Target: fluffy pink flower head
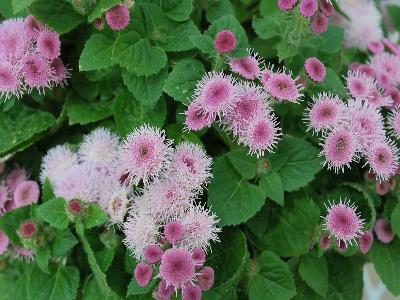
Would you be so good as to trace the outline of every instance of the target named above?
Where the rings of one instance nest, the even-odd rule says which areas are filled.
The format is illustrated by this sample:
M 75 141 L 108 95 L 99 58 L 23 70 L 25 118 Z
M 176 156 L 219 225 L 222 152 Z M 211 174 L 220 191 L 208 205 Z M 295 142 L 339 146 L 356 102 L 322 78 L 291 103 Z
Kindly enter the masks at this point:
M 52 61 L 50 65 L 50 66 L 53 72 L 52 76 L 56 83 L 61 85 L 62 86 L 66 84 L 67 82 L 66 80 L 71 76 L 70 71 L 71 70 L 67 69 L 60 58 L 57 58 L 53 60 Z
M 258 55 L 257 53 L 252 50 L 249 50 L 249 55 L 243 58 L 232 58 L 229 62 L 230 67 L 232 71 L 233 72 L 237 73 L 246 79 L 250 80 L 254 80 L 255 79 L 259 76 L 260 72 L 260 64 L 262 64 L 262 60 Z
M 391 107 L 392 105 L 392 100 L 390 96 L 385 96 L 378 90 L 374 90 L 368 99 L 368 103 L 373 105 L 376 107 Z
M 396 172 L 399 166 L 398 159 L 398 151 L 395 145 L 391 142 L 387 141 L 388 142 L 377 142 L 371 145 L 367 154 L 367 159 L 370 166 L 372 172 L 375 173 L 378 181 L 388 181 Z
M 5 209 L 5 206 L 6 202 L 10 200 L 9 195 L 9 191 L 6 185 L 0 184 L 0 216 Z
M 198 277 L 199 286 L 202 291 L 206 291 L 210 289 L 211 289 L 214 284 L 214 269 L 211 267 L 208 266 L 204 268 L 201 273 Z
M 302 16 L 307 18 L 313 16 L 318 9 L 318 1 L 316 0 L 301 0 L 300 5 L 300 13 Z
M 361 236 L 359 237 L 358 242 L 359 247 L 360 251 L 364 254 L 368 253 L 373 243 L 373 236 L 372 232 L 368 230 L 368 231 L 363 232 Z
M 20 207 L 29 205 L 38 201 L 40 193 L 39 184 L 35 181 L 30 180 L 22 182 L 18 185 L 13 195 L 15 203 L 16 203 L 17 207 Z
M 135 278 L 139 286 L 144 287 L 148 285 L 152 278 L 153 272 L 152 266 L 149 265 L 142 262 L 140 262 L 136 267 L 134 273 Z
M 44 24 L 36 19 L 33 15 L 29 15 L 25 18 L 24 22 L 26 30 L 31 37 L 36 39 L 41 31 L 45 28 Z
M 182 300 L 201 300 L 201 297 L 202 293 L 200 287 L 191 283 L 189 283 L 183 287 L 182 290 Z
M 376 54 L 384 52 L 384 46 L 382 42 L 378 41 L 370 41 L 367 46 L 369 51 L 374 54 Z
M 3 254 L 7 251 L 9 243 L 9 240 L 6 234 L 1 230 L 0 231 L 0 255 Z
M 321 93 L 316 96 L 318 97 L 313 97 L 313 101 L 310 106 L 306 109 L 305 116 L 305 120 L 308 125 L 308 130 L 312 130 L 315 132 L 326 131 L 324 130 L 333 129 L 343 118 L 345 107 L 343 102 L 338 96 L 327 93 Z
M 19 230 L 22 237 L 25 238 L 30 238 L 37 233 L 38 229 L 37 230 L 37 225 L 32 221 L 27 221 L 21 225 Z
M 128 180 L 130 184 L 137 184 L 142 180 L 146 184 L 164 172 L 167 167 L 169 166 L 171 149 L 170 146 L 172 142 L 165 138 L 165 132 L 157 128 L 146 125 L 142 125 L 141 127 L 137 128 L 128 136 L 120 147 L 119 154 L 119 163 L 121 167 L 121 174 L 129 173 L 127 180 Z
M 128 25 L 130 21 L 130 15 L 128 7 L 125 5 L 121 4 L 113 7 L 109 10 L 106 13 L 106 21 L 108 25 L 109 25 L 111 29 L 118 31 L 125 29 Z
M 190 252 L 184 249 L 178 248 L 172 248 L 165 251 L 162 257 L 160 267 L 160 272 L 159 276 L 166 281 L 167 286 L 173 286 L 175 290 L 183 287 L 188 283 L 192 282 L 195 276 L 195 263 Z
M 377 194 L 381 196 L 386 195 L 389 191 L 389 184 L 386 182 L 376 182 L 375 186 Z
M 322 13 L 327 17 L 328 17 L 332 16 L 334 12 L 334 8 L 330 1 L 331 0 L 321 0 L 319 3 L 319 7 Z
M 378 239 L 379 240 L 383 243 L 387 244 L 391 242 L 394 238 L 394 235 L 391 224 L 386 220 L 384 219 L 378 219 L 376 222 L 374 229 Z
M 148 245 L 144 250 L 144 256 L 147 262 L 151 264 L 152 264 L 156 263 L 160 261 L 162 256 L 164 252 L 160 246 L 158 245 Z
M 291 10 L 295 5 L 297 1 L 298 0 L 278 0 L 278 5 L 280 9 L 280 10 L 284 11 Z
M 186 117 L 185 122 L 185 129 L 187 130 L 198 131 L 206 127 L 211 125 L 215 120 L 216 115 L 215 117 L 209 114 L 205 114 L 202 109 L 200 104 L 195 101 L 188 106 L 188 107 L 185 113 Z
M 342 240 L 337 240 L 336 242 L 338 250 L 338 251 L 342 253 L 346 251 L 347 249 L 347 244 Z
M 375 55 L 371 57 L 369 64 L 373 69 L 378 71 L 385 72 L 390 75 L 393 84 L 399 83 L 400 81 L 400 56 L 384 52 Z
M 369 77 L 363 73 L 351 71 L 349 71 L 346 78 L 347 87 L 349 91 L 349 92 L 354 98 L 358 98 L 363 99 L 370 97 L 370 96 L 376 88 L 376 82 L 370 77 Z
M 302 85 L 298 85 L 296 82 L 297 78 L 293 80 L 290 70 L 287 74 L 284 69 L 283 71 L 274 73 L 270 73 L 269 79 L 265 82 L 264 86 L 271 96 L 281 101 L 286 101 L 293 102 L 297 103 L 302 95 L 301 92 L 303 88 Z
M 232 31 L 228 30 L 223 30 L 219 32 L 218 32 L 215 38 L 214 42 L 214 46 L 217 51 L 218 52 L 222 54 L 231 52 L 236 48 L 237 44 L 237 40 L 235 35 Z
M 51 83 L 52 75 L 52 71 L 47 61 L 37 54 L 30 54 L 25 56 L 23 60 L 22 74 L 26 83 L 30 89 L 35 88 L 42 88 L 49 87 Z
M 367 76 L 372 78 L 376 76 L 376 71 L 370 66 L 366 64 L 357 64 L 357 67 L 353 69 L 349 66 L 349 69 L 354 71 L 358 71 L 359 73 L 363 73 Z
M 203 249 L 201 248 L 195 248 L 192 252 L 192 256 L 195 261 L 196 261 L 196 265 L 198 265 L 200 266 L 204 264 L 206 260 L 206 255 Z
M 27 52 L 31 44 L 31 40 L 26 30 L 23 19 L 19 18 L 17 19 L 10 19 L 3 21 L 0 25 L 0 57 L 4 57 L 8 60 L 15 62 L 19 61 L 23 55 Z
M 327 135 L 323 144 L 323 149 L 321 154 L 325 156 L 325 160 L 324 165 L 328 164 L 328 170 L 333 168 L 336 172 L 340 171 L 344 171 L 344 166 L 350 167 L 350 163 L 356 159 L 356 153 L 358 149 L 357 140 L 353 133 L 345 128 L 341 127 L 336 127 L 332 132 Z
M 33 261 L 35 257 L 35 253 L 31 250 L 19 247 L 15 245 L 13 247 L 14 252 L 16 255 L 16 256 L 28 261 Z
M 153 297 L 158 300 L 170 300 L 173 294 L 174 290 L 172 286 L 167 286 L 166 282 L 165 280 L 161 280 L 156 292 L 154 293 Z
M 397 138 L 400 138 L 400 109 L 396 109 L 390 112 L 388 120 L 389 127 L 391 134 Z
M 391 86 L 385 90 L 385 95 L 390 96 L 392 100 L 392 108 L 395 108 L 400 107 L 400 90 L 394 86 Z
M 281 134 L 278 125 L 276 118 L 271 112 L 266 111 L 257 115 L 256 115 L 248 122 L 246 127 L 240 132 L 239 137 L 239 141 L 249 147 L 249 151 L 251 154 L 255 154 L 259 157 L 264 156 L 265 151 L 272 152 L 278 141 Z
M 9 62 L 0 60 L 0 94 L 7 99 L 14 95 L 18 98 L 22 95 L 21 86 L 18 69 Z
M 372 76 L 370 77 L 374 77 L 379 84 L 382 88 L 387 89 L 391 87 L 392 83 L 392 79 L 390 74 L 384 71 L 375 70 Z
M 37 47 L 42 56 L 48 59 L 57 59 L 60 54 L 61 43 L 59 37 L 59 35 L 55 32 L 48 30 L 42 30 L 39 34 L 37 38 Z
M 325 250 L 329 248 L 330 247 L 331 239 L 329 235 L 323 235 L 320 240 L 320 247 Z
M 329 20 L 328 17 L 321 13 L 318 13 L 317 11 L 317 13 L 313 15 L 311 23 L 311 28 L 314 33 L 320 34 L 326 31 L 328 27 Z
M 234 79 L 228 74 L 211 72 L 206 74 L 205 74 L 201 80 L 197 82 L 195 92 L 194 91 L 195 102 L 201 107 L 203 114 L 210 116 L 213 120 L 215 116 L 223 116 L 234 108 L 237 95 L 238 95 L 239 90 Z
M 308 75 L 313 81 L 320 82 L 324 81 L 326 74 L 326 69 L 324 65 L 321 61 L 314 57 L 309 57 L 305 62 L 304 66 L 306 71 Z
M 15 169 L 8 174 L 5 180 L 6 185 L 13 191 L 15 191 L 18 185 L 23 182 L 27 179 L 27 174 L 25 169 L 21 168 L 16 168 L 18 169 Z
M 166 224 L 164 229 L 164 233 L 165 237 L 168 241 L 169 242 L 174 245 L 178 242 L 181 241 L 185 233 L 185 229 L 182 223 L 178 221 L 173 221 Z
M 329 208 L 327 205 L 328 212 L 327 216 L 323 218 L 325 219 L 324 225 L 325 229 L 330 233 L 330 236 L 334 236 L 338 241 L 342 241 L 346 244 L 348 243 L 352 244 L 352 242 L 362 234 L 362 229 L 364 221 L 360 216 L 360 212 L 357 212 L 357 208 L 354 203 L 352 205 L 349 200 L 345 200 L 343 203 L 340 199 L 340 202 L 336 204 L 334 203 L 329 203 Z

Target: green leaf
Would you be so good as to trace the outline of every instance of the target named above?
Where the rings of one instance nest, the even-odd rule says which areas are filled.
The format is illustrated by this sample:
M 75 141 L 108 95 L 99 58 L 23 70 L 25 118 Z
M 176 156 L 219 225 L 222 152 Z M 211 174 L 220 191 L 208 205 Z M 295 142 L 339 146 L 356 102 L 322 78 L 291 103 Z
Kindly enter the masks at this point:
M 220 219 L 219 226 L 236 225 L 244 222 L 257 213 L 264 203 L 265 198 L 261 189 L 245 180 L 240 176 L 229 161 L 226 155 L 217 158 L 213 168 L 214 176 L 209 186 L 209 193 L 208 204 Z
M 167 69 L 163 69 L 159 73 L 149 77 L 143 76 L 138 76 L 135 74 L 127 71 L 122 74 L 123 80 L 128 89 L 142 104 L 147 106 L 152 107 L 157 103 L 160 98 L 162 94 L 163 89 L 168 76 L 168 72 Z
M 400 203 L 398 203 L 393 211 L 391 215 L 391 225 L 394 233 L 398 235 L 400 238 Z
M 15 14 L 20 12 L 22 11 L 34 2 L 34 0 L 12 0 L 12 3 L 13 11 Z
M 14 17 L 14 14 L 12 4 L 12 0 L 2 0 L 4 1 L 0 1 L 0 13 L 3 17 L 8 18 Z
M 157 102 L 156 106 L 152 108 L 144 105 L 135 99 L 135 98 L 131 93 L 127 92 L 122 92 L 117 95 L 115 100 L 114 111 L 114 119 L 119 133 L 123 137 L 130 133 L 134 128 L 139 126 L 145 123 L 153 125 L 159 127 L 163 127 L 167 112 L 166 107 L 166 102 L 164 98 Z
M 214 52 L 214 42 L 213 38 L 209 36 L 204 34 L 205 35 L 197 35 L 191 36 L 189 37 L 194 46 L 196 47 L 202 52 L 206 54 L 209 54 Z
M 102 271 L 105 272 L 108 270 L 112 263 L 115 255 L 115 251 L 114 249 L 110 249 L 104 248 L 104 249 L 100 251 L 95 253 L 95 257 Z
M 75 237 L 68 228 L 64 230 L 56 231 L 56 232 L 54 240 L 51 245 L 52 255 L 55 256 L 62 256 L 64 255 L 78 243 L 77 239 Z
M 51 199 L 55 198 L 54 192 L 51 184 L 48 178 L 46 178 L 42 188 L 42 202 L 46 202 Z
M 271 15 L 280 13 L 280 10 L 277 4 L 277 1 L 273 0 L 262 0 L 260 4 L 260 12 L 262 16 L 271 16 Z
M 100 297 L 103 300 L 121 300 L 121 298 L 117 294 L 113 293 L 107 296 L 103 295 L 96 281 L 93 277 L 90 277 L 85 286 L 83 292 L 83 300 L 99 300 Z M 136 299 L 134 300 L 138 300 L 140 299 Z
M 84 17 L 73 10 L 72 6 L 68 4 L 62 0 L 35 0 L 30 7 L 30 12 L 38 19 L 44 22 L 48 26 L 52 28 L 56 31 L 61 34 L 66 33 L 72 30 L 80 24 L 86 21 Z
M 99 0 L 96 5 L 88 16 L 88 22 L 90 23 L 94 21 L 96 19 L 100 17 L 111 8 L 121 3 L 121 1 L 119 0 Z
M 284 205 L 284 192 L 282 180 L 280 176 L 277 172 L 269 172 L 271 173 L 265 175 L 260 178 L 259 185 L 260 187 L 266 195 L 266 196 L 275 202 L 282 206 Z
M 195 87 L 196 83 L 200 80 L 205 72 L 205 69 L 202 63 L 197 60 L 190 58 L 188 58 L 181 61 L 175 65 L 172 71 L 169 75 L 164 87 L 164 91 L 173 98 L 177 101 L 187 104 L 190 100 L 189 99 L 193 94 Z
M 108 219 L 108 217 L 106 213 L 101 209 L 99 205 L 95 204 L 90 204 L 85 214 L 85 216 L 83 220 L 83 224 L 86 229 L 89 229 L 104 224 Z
M 341 27 L 339 27 L 331 25 L 332 26 L 329 26 L 327 31 L 320 35 L 320 36 L 323 40 L 323 42 L 319 45 L 318 46 L 318 50 L 321 51 L 328 53 L 335 53 L 342 49 L 344 38 L 344 29 Z
M 380 278 L 385 285 L 392 294 L 396 296 L 400 295 L 400 270 L 399 266 L 400 264 L 400 241 L 396 239 L 389 244 L 383 244 L 379 241 L 375 241 L 370 251 L 371 257 L 374 267 Z
M 290 299 L 296 295 L 296 289 L 294 283 L 293 276 L 288 267 L 277 255 L 270 251 L 264 251 L 260 256 L 258 261 L 260 270 L 254 277 L 250 279 L 249 292 L 249 300 L 256 300 L 269 299 L 280 300 L 285 300 Z
M 269 219 L 267 221 L 269 225 L 267 232 L 260 240 L 260 244 L 264 249 L 268 249 L 283 257 L 289 257 L 302 255 L 308 252 L 314 231 L 320 220 L 320 211 L 317 205 L 309 198 L 299 198 L 294 195 L 286 200 L 285 208 L 275 208 L 271 210 Z
M 132 23 L 134 30 L 138 32 L 142 37 L 146 37 L 149 39 L 157 39 L 164 30 L 168 20 L 165 16 L 159 5 L 152 3 L 148 3 L 140 1 L 135 4 L 133 8 Z
M 330 91 L 332 93 L 339 95 L 340 97 L 347 98 L 347 95 L 346 90 L 343 83 L 337 74 L 337 72 L 332 69 L 328 67 L 326 69 L 326 77 L 324 81 L 319 86 L 322 90 L 326 91 Z
M 299 273 L 301 277 L 308 285 L 310 287 L 321 296 L 325 297 L 328 290 L 328 286 L 329 282 L 328 277 L 328 271 L 327 264 L 326 260 L 324 256 L 318 257 L 315 251 L 307 254 L 308 255 L 301 256 L 300 261 L 299 269 Z
M 400 31 L 400 6 L 396 5 L 388 5 L 387 8 L 387 10 L 395 27 L 398 30 L 396 31 Z
M 248 152 L 245 150 L 236 150 L 227 153 L 227 156 L 230 162 L 235 169 L 243 178 L 247 179 L 251 179 L 255 177 L 256 173 L 256 163 L 257 161 L 256 157 L 248 155 Z
M 298 48 L 294 45 L 290 43 L 285 41 L 280 41 L 276 46 L 276 48 L 278 52 L 278 57 L 280 62 L 288 58 L 295 56 L 298 52 Z
M 6 213 L 0 217 L 0 229 L 5 232 L 9 239 L 14 243 L 18 245 L 21 245 L 20 239 L 18 233 L 20 225 L 29 219 L 31 214 L 31 206 L 24 206 L 10 211 Z
M 175 23 L 171 24 L 171 27 L 161 39 L 157 43 L 157 45 L 166 51 L 184 51 L 189 50 L 194 48 L 192 41 L 187 37 L 200 35 L 198 28 L 194 24 L 192 20 L 182 23 L 175 24 Z
M 0 112 L 0 157 L 7 153 L 25 148 L 32 144 L 44 131 L 55 125 L 56 120 L 52 114 L 45 112 L 29 108 L 19 101 L 13 105 L 12 109 L 6 112 Z
M 129 284 L 126 297 L 127 296 L 128 297 L 132 295 L 140 295 L 149 293 L 150 291 L 154 289 L 156 282 L 157 281 L 153 279 L 146 287 L 143 287 L 139 286 L 134 276 L 133 276 Z
M 192 0 L 165 0 L 161 2 L 161 7 L 164 12 L 169 19 L 180 22 L 189 19 L 190 15 L 191 12 L 193 7 Z
M 112 54 L 114 43 L 112 39 L 102 34 L 93 34 L 90 38 L 86 43 L 79 60 L 79 71 L 88 71 L 92 70 L 101 69 L 112 65 Z
M 234 8 L 229 0 L 213 0 L 208 3 L 206 13 L 206 17 L 209 22 L 213 22 L 218 19 L 227 15 L 231 15 L 234 16 L 235 14 Z
M 66 229 L 69 222 L 66 210 L 66 201 L 62 198 L 54 198 L 38 206 L 36 210 L 37 213 L 42 220 L 48 223 L 53 227 L 59 229 Z
M 134 31 L 129 31 L 120 33 L 115 43 L 114 47 L 112 51 L 112 60 L 119 65 L 128 69 L 132 69 L 134 64 L 135 50 L 135 44 L 141 40 L 140 35 Z
M 273 15 L 263 18 L 256 18 L 254 17 L 252 21 L 252 26 L 259 37 L 263 39 L 269 39 L 278 36 L 282 35 L 283 30 L 284 30 L 283 26 L 286 22 L 283 20 L 281 15 Z
M 50 248 L 47 246 L 38 249 L 35 254 L 35 259 L 38 266 L 42 271 L 48 274 L 50 274 L 48 266 L 49 261 L 50 257 Z

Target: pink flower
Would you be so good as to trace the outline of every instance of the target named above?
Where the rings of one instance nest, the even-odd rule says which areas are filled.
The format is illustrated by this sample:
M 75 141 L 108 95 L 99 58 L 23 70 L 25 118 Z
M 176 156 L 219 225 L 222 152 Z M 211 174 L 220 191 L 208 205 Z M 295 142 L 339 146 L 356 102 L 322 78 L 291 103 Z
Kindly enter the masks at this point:
M 397 55 L 400 55 L 400 47 L 399 45 L 394 43 L 390 40 L 386 38 L 385 38 L 382 40 L 385 46 L 393 53 Z
M 237 40 L 235 35 L 232 31 L 228 30 L 223 30 L 219 32 L 218 32 L 215 38 L 214 42 L 214 46 L 217 51 L 218 52 L 222 54 L 231 52 L 236 48 L 237 44 Z
M 400 90 L 397 88 L 393 86 L 388 88 L 385 91 L 385 95 L 390 96 L 392 99 L 392 107 L 395 108 L 400 107 Z
M 185 229 L 181 222 L 177 221 L 174 221 L 167 223 L 164 229 L 164 233 L 165 237 L 168 241 L 169 242 L 174 245 L 178 242 L 181 241 L 185 233 Z
M 30 54 L 25 56 L 21 63 L 23 63 L 22 72 L 24 79 L 29 88 L 41 88 L 50 87 L 51 81 L 52 71 L 47 61 L 43 59 L 40 55 L 36 54 Z
M 7 251 L 9 243 L 9 240 L 6 234 L 1 230 L 0 231 L 0 255 L 3 254 Z
M 4 213 L 5 207 L 6 202 L 10 199 L 9 196 L 9 191 L 6 185 L 0 184 L 0 215 L 1 215 L 3 211 Z
M 313 15 L 311 23 L 311 28 L 313 32 L 319 34 L 325 32 L 327 29 L 329 21 L 327 17 L 323 14 L 317 12 L 317 13 Z
M 342 240 L 337 240 L 337 245 L 338 251 L 342 253 L 346 251 L 347 249 L 347 244 Z
M 19 74 L 18 69 L 10 63 L 6 61 L 0 61 L 0 95 L 5 97 L 7 99 L 15 95 L 18 99 L 22 95 Z
M 82 201 L 78 199 L 73 199 L 69 201 L 67 205 L 67 208 L 70 213 L 74 215 L 78 215 L 83 211 L 84 207 L 84 205 Z
M 35 257 L 35 253 L 31 250 L 19 247 L 15 245 L 14 244 L 13 249 L 17 257 L 20 257 L 25 260 L 29 261 L 33 261 Z
M 206 291 L 210 289 L 211 289 L 214 284 L 214 269 L 211 267 L 208 266 L 204 268 L 201 273 L 198 277 L 199 286 L 202 291 Z
M 262 59 L 259 58 L 257 53 L 253 51 L 249 51 L 249 55 L 243 58 L 232 58 L 229 63 L 231 70 L 236 73 L 247 79 L 252 80 L 256 79 L 259 76 L 260 72 L 260 64 L 262 64 Z
M 329 236 L 330 235 L 323 235 L 320 240 L 320 247 L 325 250 L 329 248 L 330 247 L 331 239 Z
M 392 105 L 392 101 L 391 97 L 382 95 L 380 91 L 376 90 L 374 90 L 368 99 L 368 103 L 369 103 L 377 107 L 391 107 Z
M 153 264 L 161 261 L 161 258 L 164 252 L 160 246 L 158 245 L 148 245 L 144 250 L 144 256 L 147 262 L 151 264 Z
M 348 199 L 343 202 L 341 201 L 337 204 L 333 203 L 329 203 L 328 212 L 327 216 L 323 218 L 326 220 L 324 224 L 326 230 L 339 241 L 343 241 L 345 245 L 349 242 L 351 244 L 353 240 L 359 237 L 362 233 L 362 229 L 364 222 L 364 220 L 360 218 L 360 213 L 357 212 L 357 208 L 354 203 L 352 205 Z
M 103 18 L 98 18 L 94 20 L 93 23 L 93 24 L 96 29 L 100 31 L 104 29 L 105 23 Z
M 327 17 L 328 17 L 332 16 L 334 12 L 334 8 L 330 1 L 331 0 L 321 0 L 319 3 L 319 7 L 322 13 Z
M 289 70 L 288 74 L 284 69 L 283 71 L 275 73 L 270 73 L 269 79 L 265 82 L 264 86 L 269 93 L 278 100 L 282 101 L 286 101 L 293 102 L 297 103 L 302 95 L 301 92 L 303 86 L 296 84 L 297 77 L 294 81 Z
M 363 73 L 356 72 L 352 71 L 349 71 L 347 77 L 346 76 L 347 87 L 350 93 L 353 97 L 358 98 L 364 99 L 370 97 L 370 96 L 376 88 L 376 83 L 372 78 L 367 76 Z
M 379 240 L 383 243 L 387 244 L 391 242 L 394 238 L 394 235 L 391 224 L 386 220 L 384 219 L 378 219 L 376 222 L 374 229 L 378 239 Z
M 189 130 L 198 131 L 206 127 L 211 125 L 214 121 L 216 116 L 212 116 L 203 112 L 200 104 L 193 101 L 188 107 L 185 113 L 186 116 L 185 125 L 186 130 Z
M 201 248 L 195 248 L 194 250 L 193 248 L 192 255 L 193 259 L 196 261 L 196 265 L 200 266 L 204 264 L 206 260 L 206 255 L 203 249 Z
M 0 57 L 3 57 L 12 62 L 18 62 L 28 51 L 31 44 L 31 40 L 25 28 L 23 19 L 17 18 L 19 19 L 10 19 L 3 21 L 0 25 Z
M 111 29 L 118 31 L 125 29 L 128 25 L 130 21 L 130 15 L 128 7 L 126 5 L 120 4 L 122 5 L 116 5 L 106 12 L 106 21 L 108 25 L 109 25 Z
M 167 286 L 166 281 L 162 279 L 155 293 L 155 298 L 158 300 L 170 300 L 172 296 L 174 290 L 172 286 Z
M 160 277 L 166 281 L 167 286 L 173 286 L 175 289 L 184 287 L 188 283 L 189 283 L 194 279 L 195 275 L 195 263 L 190 252 L 184 249 L 176 248 L 172 248 L 165 251 L 162 257 L 160 267 Z
M 26 30 L 31 37 L 36 39 L 41 31 L 45 28 L 44 24 L 36 19 L 33 15 L 28 15 L 25 19 L 24 21 L 25 27 Z
M 298 0 L 278 0 L 278 5 L 280 9 L 281 10 L 283 11 L 290 10 L 294 7 L 297 1 Z
M 128 180 L 130 184 L 138 184 L 142 179 L 145 185 L 147 184 L 153 179 L 162 174 L 169 165 L 170 161 L 171 147 L 170 149 L 171 141 L 165 138 L 165 133 L 164 131 L 148 125 L 143 125 L 131 132 L 120 147 L 119 154 L 120 174 L 128 173 Z
M 15 169 L 8 174 L 5 180 L 7 186 L 13 191 L 15 191 L 19 184 L 25 181 L 27 178 L 26 170 L 22 168 L 19 168 Z
M 385 71 L 375 70 L 372 76 L 367 74 L 367 75 L 371 77 L 375 77 L 376 80 L 382 88 L 387 89 L 391 87 L 392 83 L 392 79 L 390 74 Z
M 400 56 L 384 52 L 375 55 L 371 57 L 369 64 L 374 70 L 382 72 L 386 72 L 390 77 L 392 81 L 393 84 L 396 84 L 400 82 Z
M 376 75 L 376 71 L 370 66 L 366 64 L 358 64 L 357 68 L 353 69 L 349 67 L 350 70 L 357 71 L 361 73 L 364 73 L 366 76 L 374 78 Z
M 301 0 L 300 5 L 300 13 L 302 16 L 307 18 L 313 16 L 318 9 L 318 4 L 317 0 Z
M 39 198 L 40 192 L 39 186 L 36 181 L 29 180 L 23 182 L 18 185 L 15 191 L 13 196 L 15 202 L 18 208 L 19 207 L 26 206 L 37 202 Z
M 140 262 L 136 267 L 134 273 L 135 278 L 139 286 L 144 287 L 148 285 L 151 280 L 153 274 L 153 270 L 151 266 L 146 264 L 142 262 Z
M 54 80 L 56 84 L 61 84 L 59 85 L 63 86 L 67 83 L 67 79 L 71 76 L 70 71 L 70 70 L 65 67 L 61 59 L 57 58 L 52 61 L 50 65 L 51 68 L 53 73 L 52 74 L 53 80 Z
M 375 186 L 377 194 L 381 196 L 385 195 L 387 194 L 389 190 L 389 186 L 388 183 L 384 182 L 376 182 Z
M 375 173 L 378 181 L 389 181 L 390 177 L 394 175 L 397 170 L 399 165 L 398 160 L 398 150 L 392 142 L 386 141 L 388 142 L 379 142 L 372 144 L 368 151 L 367 156 L 368 163 L 371 167 L 371 171 Z
M 314 57 L 310 57 L 305 61 L 305 65 L 304 66 L 306 71 L 308 75 L 313 81 L 320 82 L 324 81 L 326 74 L 326 69 L 323 63 L 316 58 Z
M 379 41 L 370 41 L 367 46 L 369 51 L 374 54 L 376 54 L 384 52 L 384 44 Z
M 369 231 L 366 231 L 359 237 L 358 242 L 360 250 L 363 254 L 369 253 L 368 252 L 372 246 L 373 240 L 373 236 L 372 232 L 368 230 Z
M 44 57 L 48 59 L 55 59 L 59 57 L 60 55 L 61 41 L 60 43 L 59 35 L 55 32 L 48 30 L 42 30 L 39 34 L 37 38 L 37 47 L 39 51 L 43 56 Z
M 38 229 L 36 224 L 32 221 L 27 221 L 21 225 L 19 230 L 22 237 L 28 239 L 26 238 L 30 238 L 37 233 Z
M 201 300 L 201 291 L 200 287 L 191 283 L 186 284 L 182 290 L 182 300 Z
M 398 138 L 400 138 L 400 109 L 397 109 L 390 112 L 388 120 L 389 128 L 390 130 L 392 135 Z

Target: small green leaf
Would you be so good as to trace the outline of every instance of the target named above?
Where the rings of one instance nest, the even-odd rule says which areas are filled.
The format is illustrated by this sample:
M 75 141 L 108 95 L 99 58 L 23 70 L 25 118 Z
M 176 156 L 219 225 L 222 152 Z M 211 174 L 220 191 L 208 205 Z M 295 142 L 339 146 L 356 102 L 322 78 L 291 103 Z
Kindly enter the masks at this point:
M 35 259 L 39 268 L 44 272 L 48 274 L 50 274 L 48 266 L 49 261 L 50 257 L 50 248 L 48 247 L 42 247 L 38 249 L 35 254 Z
M 103 272 L 107 272 L 113 261 L 115 255 L 115 251 L 114 249 L 110 249 L 104 248 L 104 249 L 100 251 L 95 253 L 95 257 L 100 267 Z
M 229 0 L 213 0 L 215 1 L 210 1 L 207 6 L 206 15 L 206 17 L 209 22 L 213 22 L 218 19 L 225 16 L 230 15 L 235 16 L 235 12 L 233 6 Z
M 94 21 L 96 19 L 100 17 L 111 8 L 121 3 L 121 1 L 119 0 L 100 0 L 98 1 L 97 1 L 96 5 L 88 16 L 88 22 L 90 23 Z
M 243 178 L 247 179 L 251 179 L 255 177 L 256 173 L 256 165 L 257 159 L 253 156 L 248 155 L 247 150 L 237 150 L 226 153 L 229 160 L 235 169 Z
M 300 257 L 299 273 L 302 279 L 315 291 L 324 298 L 328 290 L 328 284 L 329 284 L 327 263 L 324 256 L 320 257 L 317 256 L 316 252 L 311 252 L 306 255 Z
M 391 225 L 393 230 L 395 234 L 400 237 L 400 203 L 398 203 L 393 211 L 391 215 Z
M 270 172 L 270 173 L 263 176 L 260 179 L 259 185 L 260 187 L 266 195 L 266 196 L 275 202 L 282 206 L 284 205 L 284 191 L 281 177 L 280 176 L 277 172 Z
M 281 35 L 283 31 L 283 25 L 285 21 L 283 20 L 281 15 L 273 15 L 265 18 L 253 18 L 252 22 L 252 26 L 259 37 L 263 39 L 269 39 Z
M 108 217 L 106 213 L 96 204 L 90 204 L 86 212 L 85 216 L 83 220 L 83 224 L 86 229 L 89 229 L 104 224 L 108 219 Z
M 40 218 L 44 221 L 48 223 L 53 227 L 59 229 L 66 229 L 69 222 L 66 210 L 66 201 L 62 198 L 54 198 L 38 206 L 36 210 Z
M 112 54 L 114 43 L 112 39 L 102 34 L 93 34 L 90 38 L 86 43 L 79 60 L 79 71 L 88 71 L 92 70 L 101 69 L 112 65 Z
M 276 46 L 276 48 L 278 52 L 278 57 L 280 62 L 288 58 L 295 56 L 298 52 L 298 48 L 294 45 L 290 43 L 285 41 L 280 41 Z
M 65 229 L 65 230 L 56 231 L 54 241 L 52 241 L 51 247 L 52 251 L 52 255 L 57 256 L 61 256 L 65 255 L 68 251 L 74 247 L 78 242 L 74 235 L 73 235 L 69 229 Z

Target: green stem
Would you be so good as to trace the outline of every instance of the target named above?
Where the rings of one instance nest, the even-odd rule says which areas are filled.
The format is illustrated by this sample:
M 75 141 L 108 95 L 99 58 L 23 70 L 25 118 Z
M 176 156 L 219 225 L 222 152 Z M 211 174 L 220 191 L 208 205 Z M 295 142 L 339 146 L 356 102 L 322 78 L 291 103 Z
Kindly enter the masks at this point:
M 217 72 L 221 70 L 222 70 L 223 60 L 223 58 L 221 54 L 217 54 L 217 56 L 215 58 L 214 65 L 212 70 Z

